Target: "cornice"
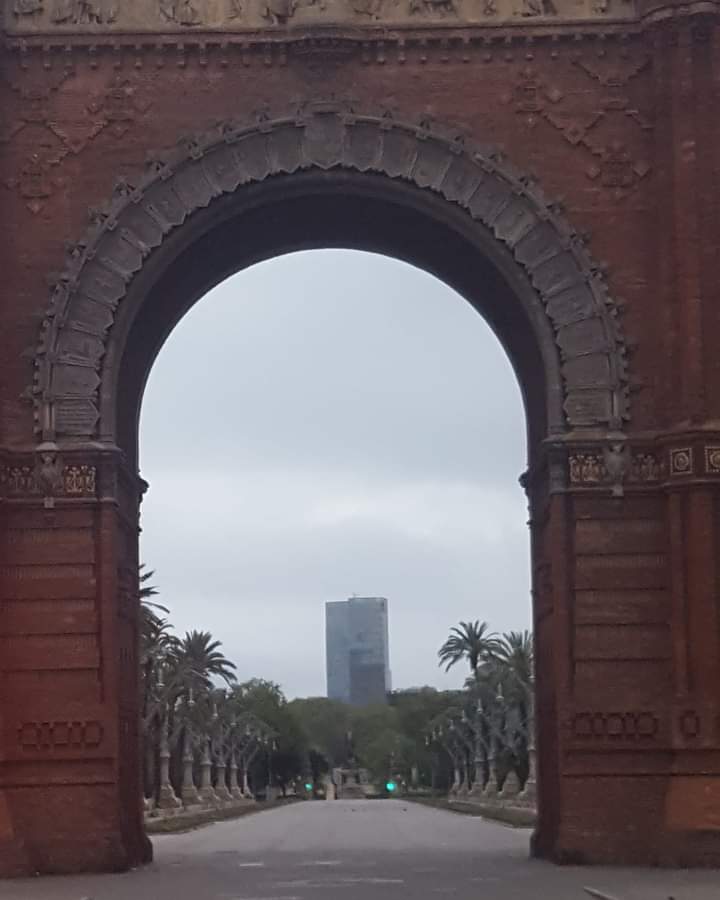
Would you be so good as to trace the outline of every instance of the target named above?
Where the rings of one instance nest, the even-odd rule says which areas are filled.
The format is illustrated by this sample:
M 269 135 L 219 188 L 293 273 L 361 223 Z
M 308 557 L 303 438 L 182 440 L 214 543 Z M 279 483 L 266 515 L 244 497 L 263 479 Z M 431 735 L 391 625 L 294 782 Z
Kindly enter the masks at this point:
M 91 53 L 118 50 L 142 51 L 175 48 L 225 49 L 238 47 L 245 50 L 270 47 L 303 53 L 315 50 L 319 53 L 347 48 L 357 50 L 385 45 L 400 50 L 404 48 L 443 47 L 471 51 L 520 45 L 529 46 L 537 43 L 563 45 L 587 39 L 625 41 L 642 32 L 642 25 L 639 21 L 617 20 L 604 20 L 600 22 L 571 22 L 532 26 L 509 25 L 483 26 L 432 25 L 409 28 L 318 26 L 288 29 L 284 31 L 255 30 L 241 31 L 197 31 L 182 33 L 121 32 L 84 34 L 57 33 L 15 34 L 5 32 L 1 37 L 4 47 L 15 52 L 61 51 L 70 49 L 85 50 Z

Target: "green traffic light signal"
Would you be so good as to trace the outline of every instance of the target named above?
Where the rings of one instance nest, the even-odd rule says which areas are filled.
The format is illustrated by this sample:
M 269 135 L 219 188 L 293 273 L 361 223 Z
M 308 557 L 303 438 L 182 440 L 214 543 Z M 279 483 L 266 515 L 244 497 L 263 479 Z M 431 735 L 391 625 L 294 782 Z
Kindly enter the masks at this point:
M 305 783 L 305 788 L 307 791 L 311 791 L 312 789 L 312 784 L 310 783 Z
M 388 781 L 386 784 L 386 790 L 391 793 L 395 791 L 396 787 L 396 785 L 393 781 Z

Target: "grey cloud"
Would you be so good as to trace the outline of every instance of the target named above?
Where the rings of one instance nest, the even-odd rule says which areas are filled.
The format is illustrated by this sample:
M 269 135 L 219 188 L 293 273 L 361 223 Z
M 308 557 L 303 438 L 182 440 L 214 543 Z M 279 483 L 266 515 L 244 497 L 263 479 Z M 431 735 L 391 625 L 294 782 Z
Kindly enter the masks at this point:
M 143 558 L 158 571 L 157 579 L 178 628 L 206 627 L 222 640 L 244 676 L 259 675 L 281 681 L 290 695 L 324 692 L 323 603 L 355 592 L 387 595 L 390 600 L 392 669 L 395 684 L 460 684 L 465 673 L 441 674 L 434 655 L 448 628 L 461 618 L 486 618 L 498 629 L 526 627 L 529 621 L 527 514 L 517 477 L 524 465 L 524 420 L 519 390 L 503 351 L 478 315 L 450 289 L 422 272 L 383 257 L 332 251 L 293 255 L 252 268 L 221 285 L 184 318 L 163 350 L 150 379 L 142 413 L 142 470 L 153 486 L 143 506 Z

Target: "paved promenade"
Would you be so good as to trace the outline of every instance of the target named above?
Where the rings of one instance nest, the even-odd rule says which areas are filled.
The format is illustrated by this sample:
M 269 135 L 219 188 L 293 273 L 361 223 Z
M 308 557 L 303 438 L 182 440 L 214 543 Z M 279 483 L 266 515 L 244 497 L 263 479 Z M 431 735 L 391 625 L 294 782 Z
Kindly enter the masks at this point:
M 54 878 L 0 882 L 1 900 L 444 900 L 588 900 L 585 885 L 618 900 L 720 900 L 720 872 L 559 868 L 527 858 L 528 833 L 474 818 L 399 801 L 349 801 L 302 803 L 207 827 L 189 834 L 154 837 L 156 861 L 145 869 L 119 875 Z

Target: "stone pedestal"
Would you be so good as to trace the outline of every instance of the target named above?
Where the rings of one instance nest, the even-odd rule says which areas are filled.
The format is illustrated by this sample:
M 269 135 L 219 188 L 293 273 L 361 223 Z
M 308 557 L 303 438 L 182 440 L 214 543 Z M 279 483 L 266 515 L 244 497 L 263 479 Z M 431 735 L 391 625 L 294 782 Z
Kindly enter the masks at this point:
M 216 766 L 217 776 L 216 781 L 215 792 L 218 799 L 221 803 L 227 803 L 232 801 L 233 796 L 227 785 L 226 778 L 226 766 L 224 761 L 219 761 Z
M 250 787 L 247 769 L 244 769 L 242 775 L 242 793 L 245 798 L 250 799 L 255 799 L 252 791 Z
M 497 800 L 499 789 L 496 766 L 494 759 L 490 759 L 490 769 L 489 778 L 482 795 L 483 799 L 491 802 Z
M 165 745 L 160 754 L 160 784 L 157 805 L 158 808 L 163 810 L 179 808 L 182 804 L 180 800 L 175 793 L 169 778 L 170 751 Z
M 239 801 L 244 799 L 242 790 L 238 781 L 238 768 L 236 760 L 234 756 L 231 756 L 229 768 L 229 789 L 232 800 Z
M 200 782 L 198 792 L 201 802 L 207 806 L 217 806 L 219 803 L 219 799 L 213 787 L 211 778 L 212 762 L 207 748 L 203 755 L 200 765 Z
M 467 781 L 467 772 L 462 773 L 461 781 L 456 791 L 456 795 L 459 799 L 463 799 L 468 797 L 469 793 L 469 787 Z
M 513 800 L 517 798 L 520 792 L 521 786 L 517 773 L 513 770 L 509 771 L 505 779 L 502 789 L 499 794 L 499 799 L 505 801 Z
M 188 806 L 199 805 L 201 801 L 194 782 L 193 770 L 194 758 L 188 742 L 186 742 L 186 748 L 183 757 L 183 777 L 181 789 L 181 799 L 184 806 Z
M 468 795 L 473 798 L 481 798 L 484 793 L 484 785 L 482 777 L 478 777 L 475 781 Z
M 537 803 L 537 784 L 536 780 L 537 762 L 537 757 L 535 745 L 533 740 L 528 749 L 529 765 L 528 776 L 524 786 L 518 798 L 526 805 L 536 807 Z

